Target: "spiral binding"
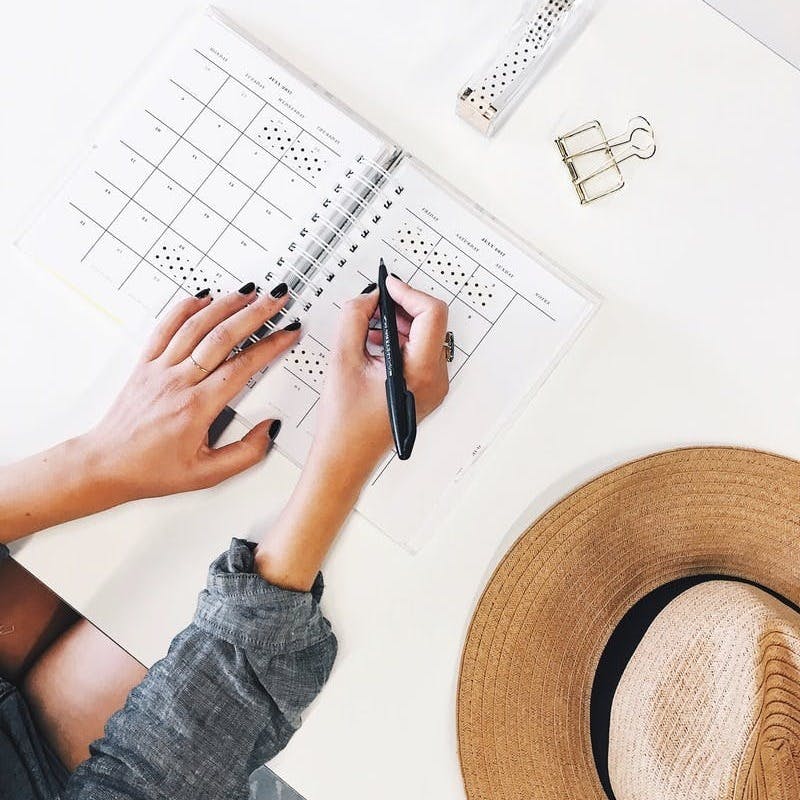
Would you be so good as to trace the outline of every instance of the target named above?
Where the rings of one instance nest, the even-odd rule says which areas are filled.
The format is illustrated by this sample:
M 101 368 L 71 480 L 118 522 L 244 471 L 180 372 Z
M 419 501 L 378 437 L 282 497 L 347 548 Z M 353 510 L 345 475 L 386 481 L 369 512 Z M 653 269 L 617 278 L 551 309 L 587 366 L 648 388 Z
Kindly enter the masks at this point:
M 328 284 L 335 279 L 337 273 L 326 265 L 329 259 L 336 256 L 342 243 L 346 243 L 348 255 L 357 251 L 360 241 L 369 235 L 369 227 L 361 228 L 356 238 L 350 232 L 350 228 L 356 226 L 365 209 L 371 205 L 376 196 L 384 196 L 384 208 L 391 208 L 392 200 L 386 196 L 385 184 L 390 183 L 393 194 L 398 195 L 404 190 L 395 180 L 390 170 L 400 159 L 402 152 L 394 148 L 387 160 L 388 169 L 376 161 L 361 155 L 354 162 L 379 175 L 373 180 L 350 167 L 345 174 L 345 180 L 350 180 L 362 187 L 360 191 L 354 191 L 342 182 L 337 183 L 332 192 L 335 196 L 349 198 L 349 204 L 330 197 L 323 199 L 322 207 L 332 213 L 326 216 L 314 211 L 310 221 L 318 227 L 315 231 L 307 224 L 298 233 L 298 238 L 290 243 L 287 249 L 290 256 L 279 256 L 276 265 L 287 279 L 289 300 L 279 312 L 243 343 L 240 349 L 248 347 L 279 328 L 290 314 L 308 313 L 316 300 L 325 292 L 319 279 L 321 275 Z M 335 268 L 342 269 L 347 262 L 347 255 L 341 254 L 335 264 Z M 376 212 L 370 220 L 375 224 L 382 218 Z M 272 269 L 264 277 L 269 280 L 274 279 L 275 273 Z M 340 214 L 344 221 L 338 224 L 335 220 Z M 314 297 L 308 297 L 309 291 Z
M 349 242 L 351 246 L 357 243 L 358 239 L 353 237 L 351 234 L 340 226 L 336 226 L 329 220 L 321 218 L 318 221 L 334 233 L 337 243 L 343 241 Z M 361 228 L 360 238 L 364 239 L 368 236 L 369 232 L 368 228 Z M 381 218 L 379 216 L 376 220 L 373 216 L 373 221 L 376 222 Z
M 321 238 L 306 228 L 303 228 L 300 232 L 300 237 L 307 237 L 313 241 L 329 255 L 334 251 L 335 247 Z M 336 236 L 342 236 L 338 231 Z
M 364 198 L 338 183 L 334 189 L 334 193 L 339 193 L 343 192 L 355 202 L 359 204 L 359 207 L 363 209 L 369 203 Z
M 304 251 L 298 254 L 298 258 L 305 258 L 314 265 L 317 270 L 326 274 L 326 280 L 329 282 L 335 278 L 335 273 L 326 270 L 320 260 Z
M 307 274 L 300 271 L 294 266 L 290 264 L 286 264 L 290 272 L 306 284 L 307 287 L 313 287 L 315 296 L 319 296 L 324 291 L 323 287 L 319 286 L 316 282 L 308 277 Z
M 360 154 L 356 159 L 356 164 L 365 165 L 380 176 L 378 180 L 371 180 L 350 168 L 345 174 L 345 178 L 356 182 L 364 188 L 360 191 L 354 191 L 343 183 L 337 183 L 333 190 L 334 195 L 345 196 L 352 201 L 351 206 L 329 197 L 323 201 L 322 206 L 332 211 L 331 216 L 325 217 L 316 212 L 312 215 L 311 220 L 327 232 L 327 237 L 321 236 L 305 227 L 299 233 L 300 238 L 308 239 L 314 243 L 319 252 L 315 255 L 306 249 L 298 251 L 296 257 L 306 259 L 318 270 L 324 271 L 327 283 L 335 279 L 335 273 L 323 267 L 323 263 L 338 251 L 342 242 L 348 243 L 348 250 L 351 254 L 357 250 L 360 238 L 365 239 L 369 233 L 369 228 L 361 228 L 359 237 L 352 236 L 350 228 L 356 226 L 366 208 L 371 205 L 376 196 L 385 194 L 384 184 L 390 182 L 395 185 L 394 193 L 399 194 L 404 190 L 396 182 L 390 170 L 372 159 Z M 394 149 L 387 163 L 389 167 L 396 165 L 401 153 Z M 347 224 L 333 222 L 337 213 L 343 217 Z M 346 262 L 346 257 L 341 257 L 337 263 L 337 268 L 342 268 Z M 321 287 L 317 284 L 313 284 L 318 297 L 324 290 L 317 292 Z M 374 215 L 371 221 L 377 223 L 380 219 L 380 215 Z M 387 207 L 391 207 L 392 200 L 387 200 Z M 306 270 L 301 270 L 305 279 Z
M 389 171 L 385 169 L 377 162 L 367 157 L 362 154 L 357 157 L 356 162 L 359 163 L 365 163 L 377 172 L 378 172 L 388 181 L 394 181 L 394 176 Z
M 353 215 L 343 206 L 335 202 L 334 208 L 346 218 L 351 224 L 355 224 L 357 218 Z

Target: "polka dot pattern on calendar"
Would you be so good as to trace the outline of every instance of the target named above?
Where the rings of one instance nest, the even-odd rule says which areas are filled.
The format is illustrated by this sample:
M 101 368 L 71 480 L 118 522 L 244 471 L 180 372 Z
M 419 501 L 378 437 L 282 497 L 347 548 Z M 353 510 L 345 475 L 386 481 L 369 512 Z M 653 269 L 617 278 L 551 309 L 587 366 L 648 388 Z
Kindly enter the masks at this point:
M 455 334 L 455 358 L 446 366 L 454 387 L 448 400 L 454 410 L 421 429 L 418 447 L 436 453 L 436 466 L 421 477 L 387 458 L 370 482 L 387 486 L 378 523 L 412 550 L 419 543 L 413 531 L 427 527 L 415 514 L 435 505 L 452 477 L 459 477 L 485 445 L 503 414 L 546 372 L 582 325 L 592 305 L 540 260 L 393 141 L 364 123 L 285 62 L 229 26 L 223 16 L 211 10 L 190 21 L 161 58 L 149 59 L 84 159 L 65 180 L 19 243 L 29 256 L 56 272 L 126 327 L 126 340 L 138 345 L 158 321 L 178 308 L 204 308 L 191 297 L 209 289 L 212 315 L 224 296 L 253 281 L 264 299 L 277 284 L 286 282 L 285 307 L 258 322 L 247 353 L 253 355 L 295 319 L 301 322 L 288 350 L 247 382 L 249 387 L 229 399 L 238 416 L 249 425 L 270 417 L 284 421 L 277 447 L 297 465 L 306 461 L 343 305 L 375 281 L 380 257 L 402 281 L 437 298 L 448 307 L 448 328 Z M 399 475 L 411 476 L 407 487 L 418 502 L 407 505 L 412 525 L 400 525 L 406 510 L 393 491 Z M 231 342 L 231 356 L 238 357 L 246 341 Z M 373 333 L 364 343 L 371 353 L 379 338 Z
M 412 286 L 445 302 L 449 310 L 448 326 L 455 333 L 456 353 L 454 361 L 447 365 L 451 380 L 455 377 L 515 297 L 517 293 L 487 269 L 455 242 L 445 237 L 432 225 L 407 209 L 392 210 L 385 224 L 390 232 L 382 242 L 391 249 L 386 254 L 388 268 Z
M 328 350 L 319 342 L 311 336 L 306 336 L 296 347 L 290 350 L 283 362 L 288 371 L 317 390 L 321 390 L 328 362 Z
M 157 316 L 178 296 L 211 288 L 215 295 L 236 288 L 256 271 L 266 271 L 277 241 L 285 248 L 307 212 L 297 213 L 317 204 L 315 194 L 335 164 L 342 175 L 346 169 L 338 153 L 268 100 L 195 50 L 177 65 L 171 78 L 155 85 L 145 97 L 143 107 L 126 127 L 126 135 L 109 148 L 109 158 L 99 160 L 100 169 L 76 182 L 73 205 L 91 224 L 83 222 L 86 238 L 95 233 L 81 259 L 108 279 L 118 280 L 118 289 Z
M 394 248 L 417 266 L 424 260 L 440 238 L 435 232 L 426 225 L 410 217 L 404 223 L 397 227 L 390 241 Z
M 300 136 L 297 141 L 293 142 L 289 147 L 284 161 L 303 176 L 313 179 L 319 176 L 327 169 L 328 159 L 324 146 L 319 144 L 307 137 Z
M 471 275 L 474 267 L 469 260 L 454 247 L 443 241 L 434 248 L 424 262 L 423 269 L 451 292 L 457 293 Z

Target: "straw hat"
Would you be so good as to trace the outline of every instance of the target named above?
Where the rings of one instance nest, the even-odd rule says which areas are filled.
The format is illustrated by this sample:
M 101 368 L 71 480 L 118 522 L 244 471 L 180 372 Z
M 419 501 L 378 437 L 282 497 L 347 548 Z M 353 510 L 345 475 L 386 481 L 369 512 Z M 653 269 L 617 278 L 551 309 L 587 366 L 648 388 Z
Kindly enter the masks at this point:
M 800 613 L 754 586 L 724 581 L 710 581 L 691 588 L 670 603 L 648 629 L 625 670 L 616 691 L 611 712 L 609 761 L 610 781 L 618 800 L 629 798 L 727 798 L 788 800 L 800 798 Z
M 619 800 L 764 800 L 800 798 L 800 462 L 773 455 L 734 448 L 694 448 L 661 453 L 621 466 L 581 487 L 542 516 L 515 543 L 495 571 L 475 611 L 464 648 L 458 692 L 458 740 L 464 784 L 470 800 L 607 800 L 609 784 Z M 638 636 L 630 637 L 643 610 L 652 616 Z M 613 643 L 632 649 L 615 660 Z

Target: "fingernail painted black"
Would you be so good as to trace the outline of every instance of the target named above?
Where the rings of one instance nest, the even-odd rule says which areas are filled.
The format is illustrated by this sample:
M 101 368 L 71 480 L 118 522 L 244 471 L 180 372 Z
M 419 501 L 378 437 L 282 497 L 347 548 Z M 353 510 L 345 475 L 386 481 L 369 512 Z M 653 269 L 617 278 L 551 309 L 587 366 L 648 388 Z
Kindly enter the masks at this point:
M 398 275 L 394 273 L 390 273 L 392 276 L 399 280 L 401 280 Z
M 295 320 L 284 327 L 284 330 L 289 331 L 294 331 L 298 330 L 301 326 L 301 322 L 299 320 Z
M 195 294 L 195 298 L 202 299 L 206 298 L 210 293 L 210 288 L 206 287 Z
M 275 419 L 271 424 L 269 428 L 268 433 L 270 440 L 274 440 L 277 436 L 280 431 L 282 424 L 281 420 Z
M 255 290 L 255 284 L 251 281 L 242 286 L 239 290 L 239 293 L 243 295 L 247 295 L 251 293 Z
M 377 284 L 373 282 L 369 284 L 363 289 L 361 293 L 364 294 L 370 293 L 375 290 L 376 287 L 377 289 Z
M 287 294 L 288 290 L 288 286 L 284 281 L 274 287 L 270 292 L 270 295 L 274 298 L 280 298 Z

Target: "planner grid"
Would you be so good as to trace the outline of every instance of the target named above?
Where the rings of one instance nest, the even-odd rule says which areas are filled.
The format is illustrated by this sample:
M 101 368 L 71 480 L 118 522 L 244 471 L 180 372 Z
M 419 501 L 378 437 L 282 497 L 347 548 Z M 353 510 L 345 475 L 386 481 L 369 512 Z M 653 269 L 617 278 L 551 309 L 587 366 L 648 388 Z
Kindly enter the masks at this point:
M 402 268 L 395 259 L 392 263 L 397 273 L 412 286 L 440 299 L 448 305 L 449 326 L 458 332 L 456 339 L 455 358 L 448 366 L 449 380 L 454 379 L 516 298 L 525 302 L 553 323 L 557 319 L 538 304 L 491 273 L 478 260 L 408 207 L 404 207 L 404 215 L 391 235 L 381 239 L 382 243 L 407 266 Z M 373 476 L 370 484 L 378 481 L 386 468 L 397 456 L 393 451 Z M 372 280 L 364 274 L 365 280 Z
M 395 273 L 414 287 L 443 300 L 449 307 L 449 327 L 455 331 L 455 358 L 448 366 L 448 378 L 453 381 L 515 300 L 523 302 L 551 323 L 556 323 L 557 318 L 523 293 L 493 274 L 475 257 L 409 207 L 395 205 L 405 188 L 389 172 L 384 176 L 394 188 L 372 186 L 374 196 L 362 206 L 367 227 L 359 226 L 357 233 L 340 234 L 335 244 L 323 249 L 332 263 L 331 269 L 343 268 L 363 247 L 363 242 L 376 234 L 382 246 L 382 254 Z M 320 396 L 328 361 L 329 347 L 325 333 L 317 330 L 312 319 L 310 329 L 296 348 L 289 352 L 281 364 L 295 384 L 291 387 L 280 387 L 293 390 L 293 405 L 299 411 L 294 426 L 310 437 L 313 433 L 315 420 L 314 411 Z M 349 275 L 339 272 L 352 295 L 375 278 L 355 266 Z M 323 207 L 342 207 L 333 197 L 343 192 L 353 194 L 340 183 L 334 187 L 332 195 L 323 201 Z M 396 455 L 391 452 L 371 480 L 371 485 L 378 481 Z M 357 258 L 360 265 L 372 264 L 372 249 Z M 301 238 L 310 236 L 318 243 L 321 239 L 305 228 L 300 233 Z M 332 298 L 330 304 L 338 310 L 342 305 Z M 256 385 L 258 377 L 250 381 L 250 388 Z M 288 250 L 294 250 L 297 243 L 293 241 Z
M 150 122 L 150 144 L 136 148 L 125 135 L 118 142 L 128 152 L 127 167 L 132 173 L 141 168 L 140 181 L 121 180 L 98 168 L 93 175 L 104 184 L 100 192 L 105 224 L 87 207 L 69 199 L 69 204 L 96 228 L 96 235 L 81 258 L 83 263 L 94 253 L 96 266 L 118 278 L 118 291 L 135 284 L 134 293 L 150 306 L 156 319 L 174 300 L 207 287 L 217 294 L 237 288 L 243 280 L 235 266 L 243 248 L 257 250 L 260 258 L 277 253 L 268 240 L 275 227 L 263 224 L 263 217 L 249 211 L 253 204 L 296 226 L 298 221 L 286 207 L 286 180 L 315 189 L 329 162 L 341 155 L 196 49 L 192 51 L 193 64 L 181 68 L 182 80 L 170 78 L 166 92 L 144 106 Z M 452 381 L 518 293 L 406 205 L 393 233 L 380 241 L 406 265 L 393 268 L 413 286 L 446 301 L 456 335 L 456 357 L 448 368 Z M 290 376 L 305 387 L 296 426 L 312 432 L 314 407 L 320 395 L 330 346 L 311 331 L 280 363 Z M 277 169 L 285 173 L 273 192 L 264 191 Z M 375 194 L 387 212 L 393 204 L 379 191 Z M 228 239 L 235 239 L 235 256 L 225 256 L 232 248 Z M 554 318 L 530 300 L 523 298 L 547 317 Z M 395 183 L 394 195 L 402 195 L 403 187 Z M 359 270 L 365 285 L 373 278 Z M 291 254 L 297 243 L 291 242 L 286 250 Z M 249 382 L 249 389 L 257 383 L 258 375 Z M 278 266 L 288 259 L 279 256 Z
M 71 206 L 96 228 L 98 234 L 81 259 L 82 263 L 93 253 L 107 276 L 112 270 L 119 279 L 118 290 L 136 283 L 135 294 L 159 315 L 182 290 L 192 294 L 208 286 L 217 294 L 238 287 L 240 279 L 233 266 L 243 248 L 258 249 L 262 255 L 273 252 L 267 238 L 294 218 L 283 206 L 287 197 L 297 197 L 307 187 L 315 189 L 330 160 L 340 154 L 196 50 L 193 54 L 204 63 L 193 72 L 193 92 L 171 77 L 163 104 L 173 118 L 168 121 L 148 107 L 145 112 L 151 121 L 148 146 L 139 149 L 124 138 L 119 142 L 129 153 L 126 166 L 130 173 L 141 172 L 143 179 L 126 192 L 125 181 L 96 169 L 94 176 L 104 184 L 94 196 L 101 201 L 101 212 L 69 200 Z M 230 248 L 238 252 L 235 258 L 225 256 Z M 104 225 L 100 217 L 108 216 L 111 209 L 113 214 Z
M 455 336 L 455 360 L 447 366 L 451 385 L 445 414 L 433 413 L 415 447 L 415 469 L 389 455 L 379 466 L 359 500 L 358 509 L 402 545 L 415 551 L 429 534 L 424 520 L 455 497 L 456 482 L 488 445 L 519 402 L 541 382 L 583 326 L 596 305 L 589 293 L 574 285 L 429 170 L 213 11 L 195 20 L 165 58 L 154 62 L 127 102 L 125 114 L 46 207 L 20 244 L 41 263 L 55 267 L 77 288 L 142 336 L 174 303 L 207 287 L 219 295 L 252 280 L 262 290 L 281 280 L 289 285 L 289 299 L 282 315 L 302 318 L 302 338 L 279 361 L 252 379 L 231 405 L 249 425 L 270 415 L 284 422 L 279 449 L 299 466 L 305 462 L 315 431 L 319 401 L 342 304 L 372 282 L 379 257 L 405 282 L 448 303 L 448 327 Z M 263 325 L 241 348 L 285 323 L 277 316 Z

